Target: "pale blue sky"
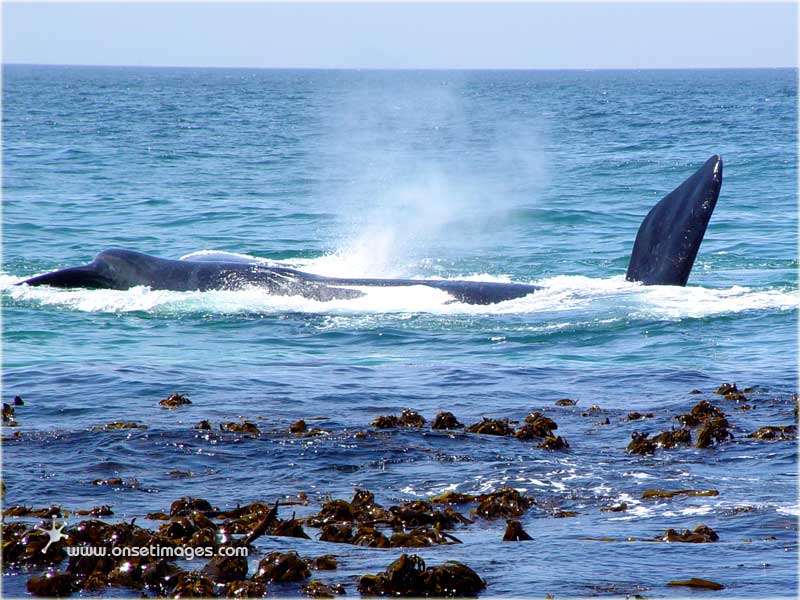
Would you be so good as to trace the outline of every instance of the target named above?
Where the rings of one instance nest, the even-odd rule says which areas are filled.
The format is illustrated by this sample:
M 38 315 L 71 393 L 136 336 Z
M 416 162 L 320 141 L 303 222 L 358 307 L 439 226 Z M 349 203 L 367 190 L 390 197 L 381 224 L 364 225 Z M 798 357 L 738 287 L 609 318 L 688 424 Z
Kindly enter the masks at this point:
M 220 2 L 211 4 L 22 4 L 3 2 L 3 63 L 128 65 L 348 68 L 593 68 L 772 67 L 797 66 L 797 6 L 793 3 L 738 4 L 734 3 L 510 4 L 237 4 Z

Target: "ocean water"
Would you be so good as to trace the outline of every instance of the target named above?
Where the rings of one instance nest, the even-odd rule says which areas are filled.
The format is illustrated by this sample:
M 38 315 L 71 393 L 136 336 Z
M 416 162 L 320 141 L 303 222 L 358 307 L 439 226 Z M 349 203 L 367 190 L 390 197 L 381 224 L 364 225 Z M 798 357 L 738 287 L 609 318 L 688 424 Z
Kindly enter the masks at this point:
M 505 522 L 482 520 L 451 532 L 465 543 L 415 550 L 430 564 L 461 559 L 488 581 L 486 596 L 687 596 L 667 582 L 701 576 L 727 586 L 713 597 L 797 597 L 797 443 L 746 438 L 760 426 L 792 424 L 797 378 L 797 70 L 392 72 L 5 66 L 3 70 L 3 401 L 22 395 L 15 428 L 3 427 L 4 504 L 61 505 L 71 510 L 110 504 L 117 518 L 157 527 L 143 517 L 191 494 L 222 508 L 304 492 L 313 500 L 297 516 L 315 513 L 326 496 L 349 499 L 355 487 L 370 489 L 385 507 L 448 490 L 478 494 L 508 485 L 531 494 L 539 504 L 519 519 L 535 542 L 501 543 Z M 489 306 L 467 306 L 427 288 L 378 289 L 357 300 L 327 302 L 265 295 L 262 291 L 183 293 L 152 290 L 58 290 L 13 285 L 29 276 L 90 261 L 103 248 L 117 246 L 173 258 L 206 249 L 243 253 L 327 275 L 469 278 L 536 283 L 547 289 L 525 298 Z M 716 152 L 725 160 L 721 196 L 687 288 L 643 287 L 624 280 L 635 231 L 648 209 Z M 468 425 L 485 416 L 521 420 L 533 410 L 554 418 L 571 448 L 551 452 L 513 438 L 423 430 L 374 430 L 369 422 L 408 407 L 429 418 L 447 409 Z M 625 454 L 632 432 L 667 430 L 701 398 L 726 411 L 735 439 L 714 448 L 660 450 L 651 456 Z M 341 567 L 322 579 L 344 583 L 355 596 L 357 575 L 381 571 L 402 552 L 320 542 L 317 529 L 306 527 L 313 540 L 262 537 L 252 563 L 271 550 L 297 549 L 302 555 L 337 554 Z M 721 537 L 712 544 L 630 542 L 703 524 Z M 191 429 L 202 418 L 217 424 L 241 418 L 259 423 L 258 439 Z M 648 489 L 719 489 L 719 496 L 642 501 Z M 750 411 L 711 392 L 728 380 L 748 388 Z M 24 595 L 29 571 L 5 567 L 3 594 Z M 300 417 L 331 432 L 325 436 L 299 439 L 285 432 Z M 116 420 L 139 420 L 147 430 L 96 432 L 90 428 Z M 190 394 L 191 406 L 163 411 L 157 402 L 174 391 Z M 96 486 L 91 481 L 114 476 L 129 482 L 123 486 Z M 298 585 L 272 586 L 271 595 L 297 595 Z M 654 413 L 648 420 L 627 421 L 630 411 Z M 554 508 L 578 512 L 575 518 L 552 518 Z M 566 396 L 579 402 L 570 408 L 554 405 Z M 599 510 L 624 501 L 624 513 Z M 134 595 L 116 587 L 104 595 Z

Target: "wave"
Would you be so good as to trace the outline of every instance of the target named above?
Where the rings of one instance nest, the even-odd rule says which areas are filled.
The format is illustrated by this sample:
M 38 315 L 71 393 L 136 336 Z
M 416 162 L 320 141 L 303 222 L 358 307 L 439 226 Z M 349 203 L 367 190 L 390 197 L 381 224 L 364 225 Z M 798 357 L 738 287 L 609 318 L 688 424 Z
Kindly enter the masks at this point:
M 593 278 L 582 276 L 556 276 L 528 282 L 545 288 L 523 298 L 486 306 L 469 305 L 456 302 L 447 293 L 424 286 L 385 288 L 361 287 L 365 295 L 357 299 L 322 302 L 295 296 L 274 296 L 257 287 L 237 291 L 177 292 L 138 287 L 127 290 L 57 289 L 45 287 L 15 286 L 25 278 L 7 274 L 0 274 L 0 289 L 11 301 L 85 312 L 176 314 L 276 314 L 292 312 L 341 315 L 404 313 L 424 313 L 447 316 L 476 315 L 536 315 L 556 328 L 572 322 L 577 318 L 609 322 L 623 319 L 668 321 L 703 318 L 753 311 L 781 312 L 797 310 L 800 305 L 800 291 L 791 288 L 757 289 L 739 286 L 723 289 L 700 287 L 644 286 L 626 281 L 622 275 L 605 278 Z M 316 259 L 285 261 L 258 260 L 269 264 L 290 265 L 322 274 L 335 274 L 337 265 L 336 256 L 330 255 Z M 456 279 L 508 282 L 509 277 L 483 273 Z M 197 258 L 220 255 L 209 250 L 187 255 Z M 240 260 L 255 260 L 250 255 L 230 254 Z

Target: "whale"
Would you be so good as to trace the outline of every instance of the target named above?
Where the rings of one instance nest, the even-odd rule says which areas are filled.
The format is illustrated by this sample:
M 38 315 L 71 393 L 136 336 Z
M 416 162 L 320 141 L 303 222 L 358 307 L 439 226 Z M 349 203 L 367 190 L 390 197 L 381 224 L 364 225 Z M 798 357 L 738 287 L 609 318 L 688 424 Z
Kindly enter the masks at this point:
M 365 288 L 423 286 L 443 291 L 454 301 L 470 304 L 487 305 L 520 298 L 541 290 L 541 286 L 528 284 L 463 280 L 353 278 L 328 277 L 287 267 L 270 265 L 256 259 L 228 253 L 193 254 L 181 259 L 164 258 L 131 250 L 112 248 L 100 252 L 89 264 L 57 270 L 27 279 L 17 285 L 124 290 L 143 285 L 155 290 L 192 291 L 259 289 L 273 295 L 298 296 L 324 302 L 354 299 L 365 295 Z M 634 241 L 626 275 L 626 280 L 646 285 L 686 285 L 720 192 L 722 180 L 722 158 L 714 154 L 681 184 L 652 207 L 642 221 Z

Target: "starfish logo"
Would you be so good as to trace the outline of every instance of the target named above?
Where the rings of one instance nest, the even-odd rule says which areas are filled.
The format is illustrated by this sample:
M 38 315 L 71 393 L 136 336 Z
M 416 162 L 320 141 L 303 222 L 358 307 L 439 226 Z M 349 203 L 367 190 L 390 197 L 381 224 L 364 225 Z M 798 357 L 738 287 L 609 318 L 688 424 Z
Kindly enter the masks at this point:
M 61 533 L 68 523 L 65 522 L 57 528 L 55 519 L 53 519 L 51 523 L 51 529 L 46 529 L 38 525 L 36 525 L 34 529 L 41 531 L 47 534 L 50 539 L 41 551 L 42 553 L 46 553 L 52 543 L 57 542 L 65 538 L 69 538 L 67 534 Z

